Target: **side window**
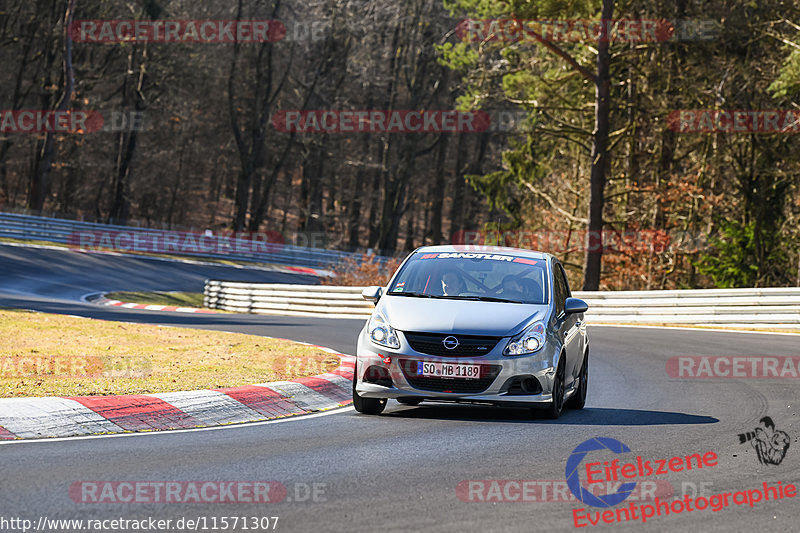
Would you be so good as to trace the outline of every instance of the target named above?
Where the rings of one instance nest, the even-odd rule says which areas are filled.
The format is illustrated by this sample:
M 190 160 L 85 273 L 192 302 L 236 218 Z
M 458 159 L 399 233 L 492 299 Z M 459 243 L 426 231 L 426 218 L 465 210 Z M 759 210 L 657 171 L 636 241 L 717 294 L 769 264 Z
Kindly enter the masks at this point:
M 570 290 L 566 274 L 564 270 L 562 265 L 558 264 L 558 270 L 562 276 L 563 282 L 565 289 L 565 297 L 571 297 L 571 290 Z
M 554 292 L 556 315 L 560 315 L 564 311 L 568 288 L 565 282 L 561 266 L 556 263 L 553 268 L 554 288 Z

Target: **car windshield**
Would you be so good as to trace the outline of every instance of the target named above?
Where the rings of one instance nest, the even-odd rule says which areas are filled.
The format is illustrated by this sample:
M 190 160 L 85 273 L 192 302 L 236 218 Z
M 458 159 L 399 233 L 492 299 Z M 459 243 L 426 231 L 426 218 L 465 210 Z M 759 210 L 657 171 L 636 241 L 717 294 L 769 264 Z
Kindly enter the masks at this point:
M 388 294 L 392 296 L 424 297 L 505 302 L 520 304 L 544 304 L 548 303 L 547 264 L 544 260 L 506 254 L 480 253 L 440 252 L 436 253 L 415 253 L 405 264 L 388 289 Z

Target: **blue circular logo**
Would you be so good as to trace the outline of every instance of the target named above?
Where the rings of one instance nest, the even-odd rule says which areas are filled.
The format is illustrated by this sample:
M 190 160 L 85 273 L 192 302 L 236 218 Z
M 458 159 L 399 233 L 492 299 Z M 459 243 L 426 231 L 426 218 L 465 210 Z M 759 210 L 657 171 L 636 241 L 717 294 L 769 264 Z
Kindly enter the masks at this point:
M 566 463 L 565 474 L 568 486 L 576 498 L 587 505 L 604 508 L 611 507 L 619 504 L 629 497 L 636 486 L 636 482 L 623 483 L 616 492 L 603 495 L 596 495 L 581 484 L 578 470 L 588 452 L 599 450 L 609 450 L 618 454 L 632 451 L 628 446 L 613 438 L 596 437 L 583 442 L 575 448 Z

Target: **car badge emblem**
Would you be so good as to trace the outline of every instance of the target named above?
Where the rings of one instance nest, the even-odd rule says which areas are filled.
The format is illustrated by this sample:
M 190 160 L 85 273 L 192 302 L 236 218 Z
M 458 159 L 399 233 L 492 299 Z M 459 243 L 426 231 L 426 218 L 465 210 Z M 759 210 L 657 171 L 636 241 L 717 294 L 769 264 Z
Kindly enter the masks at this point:
M 451 350 L 455 349 L 459 346 L 459 342 L 458 339 L 452 336 L 449 336 L 444 339 L 443 339 L 442 343 L 446 349 Z

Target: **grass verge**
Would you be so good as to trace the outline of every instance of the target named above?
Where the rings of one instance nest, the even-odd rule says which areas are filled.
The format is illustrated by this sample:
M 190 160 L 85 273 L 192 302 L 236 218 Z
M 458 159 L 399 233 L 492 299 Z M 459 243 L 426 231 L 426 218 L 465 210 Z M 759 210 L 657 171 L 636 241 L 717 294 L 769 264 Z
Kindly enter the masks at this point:
M 113 292 L 105 295 L 106 298 L 124 302 L 137 303 L 152 305 L 158 305 L 203 308 L 203 293 L 179 292 Z
M 0 310 L 0 397 L 141 394 L 230 387 L 310 376 L 331 371 L 339 365 L 338 357 L 315 348 L 291 342 L 249 335 L 115 322 L 12 310 Z

